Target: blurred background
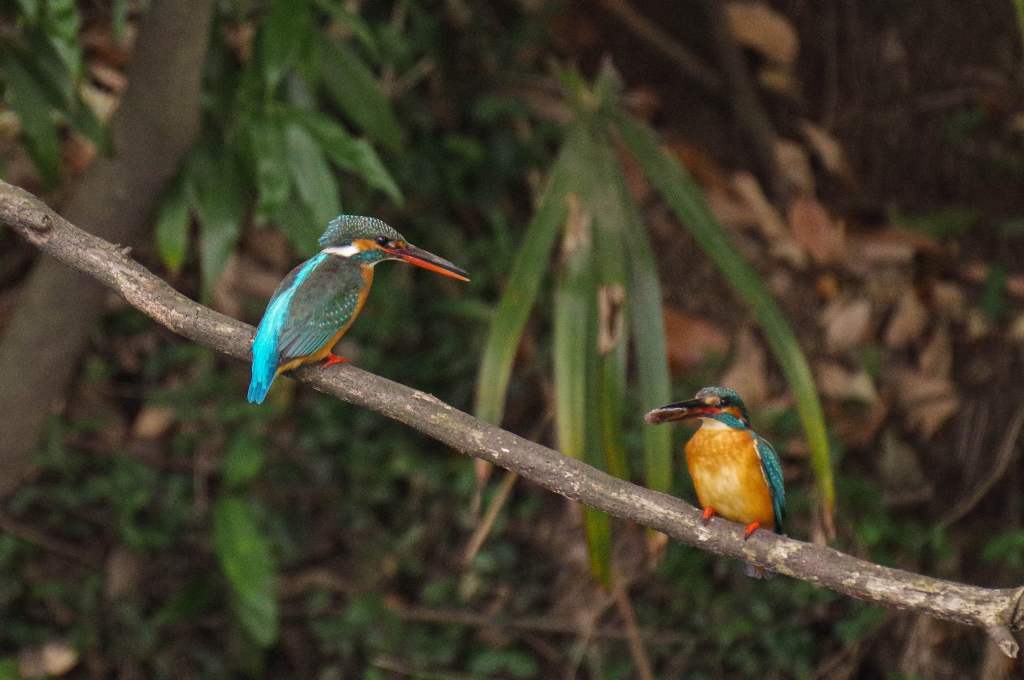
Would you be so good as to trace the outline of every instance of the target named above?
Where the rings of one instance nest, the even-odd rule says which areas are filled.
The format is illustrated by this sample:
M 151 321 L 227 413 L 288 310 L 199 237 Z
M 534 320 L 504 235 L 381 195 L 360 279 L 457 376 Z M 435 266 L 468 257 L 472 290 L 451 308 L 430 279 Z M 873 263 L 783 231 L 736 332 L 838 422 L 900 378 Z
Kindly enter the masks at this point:
M 791 533 L 890 566 L 996 588 L 1024 582 L 1021 348 L 1024 343 L 1024 96 L 1019 1 L 744 0 L 600 0 L 593 2 L 426 0 L 1 0 L 0 5 L 0 161 L 4 180 L 32 191 L 79 226 L 132 249 L 133 256 L 186 295 L 254 324 L 282 275 L 316 250 L 316 237 L 338 212 L 375 215 L 472 274 L 467 286 L 394 264 L 380 267 L 367 307 L 339 348 L 361 366 L 621 476 L 693 500 L 680 450 L 687 428 L 645 428 L 644 411 L 712 383 L 736 387 L 783 458 Z M 262 408 L 244 402 L 249 367 L 173 336 L 114 295 L 49 261 L 6 229 L 0 233 L 0 677 L 155 678 L 911 678 L 1010 677 L 1021 672 L 976 630 L 865 605 L 787 578 L 752 582 L 737 563 L 669 542 L 474 462 L 390 421 L 281 379 Z

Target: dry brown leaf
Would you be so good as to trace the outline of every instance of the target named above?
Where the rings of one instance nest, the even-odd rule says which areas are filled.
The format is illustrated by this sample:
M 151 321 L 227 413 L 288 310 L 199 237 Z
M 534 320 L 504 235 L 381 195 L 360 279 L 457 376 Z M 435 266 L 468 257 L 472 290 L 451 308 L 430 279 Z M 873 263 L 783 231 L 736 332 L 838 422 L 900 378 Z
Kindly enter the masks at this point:
M 825 330 L 827 348 L 831 351 L 841 351 L 858 346 L 866 340 L 870 329 L 872 309 L 871 303 L 866 298 L 858 298 L 850 300 L 838 299 L 829 304 L 825 309 L 822 316 L 822 320 Z
M 1019 344 L 1024 343 L 1024 313 L 1016 317 L 1009 325 L 1007 331 L 1007 335 L 1010 341 Z
M 958 410 L 960 402 L 955 386 L 949 378 L 927 376 L 920 372 L 904 369 L 894 373 L 895 385 L 900 403 L 905 411 L 908 424 L 925 439 L 930 439 Z
M 759 69 L 757 76 L 759 84 L 768 91 L 796 100 L 801 99 L 801 82 L 790 67 L 783 65 L 775 65 L 770 63 Z
M 787 185 L 801 195 L 813 196 L 816 191 L 814 174 L 808 157 L 802 146 L 794 141 L 783 138 L 779 138 L 775 143 L 774 153 L 780 170 Z
M 795 62 L 799 48 L 798 33 L 787 18 L 763 2 L 729 2 L 725 7 L 731 31 L 739 45 L 753 49 L 769 59 L 782 64 L 791 65 Z
M 708 189 L 728 190 L 730 183 L 726 174 L 718 163 L 704 148 L 680 139 L 671 139 L 667 145 L 668 151 L 677 158 L 700 185 Z
M 946 325 L 942 323 L 935 331 L 922 350 L 918 359 L 919 369 L 923 374 L 936 377 L 950 377 L 953 363 L 953 353 L 951 336 Z
M 966 314 L 966 335 L 968 340 L 973 341 L 981 339 L 989 335 L 992 331 L 992 325 L 987 315 L 981 310 L 977 308 L 970 308 Z
M 109 602 L 134 594 L 139 584 L 142 574 L 142 568 L 139 558 L 132 552 L 121 546 L 117 546 L 110 553 L 106 561 L 105 568 L 106 574 L 104 592 L 105 597 Z
M 880 454 L 877 458 L 878 473 L 884 489 L 884 500 L 888 505 L 905 505 L 929 500 L 933 492 L 933 486 L 924 473 L 914 449 L 900 439 L 890 427 L 883 435 L 880 448 Z
M 949 281 L 938 281 L 932 284 L 931 293 L 932 305 L 936 313 L 941 316 L 953 320 L 962 320 L 966 307 L 966 298 L 960 285 Z
M 928 311 L 921 302 L 914 288 L 908 288 L 901 295 L 885 331 L 884 340 L 887 346 L 891 348 L 901 348 L 906 346 L 919 338 L 925 330 L 929 317 Z
M 77 665 L 79 658 L 78 651 L 65 641 L 49 641 L 38 646 L 25 649 L 18 654 L 18 673 L 23 678 L 56 677 L 64 675 Z
M 146 406 L 141 409 L 134 422 L 132 429 L 133 438 L 148 440 L 155 439 L 166 433 L 174 423 L 176 418 L 175 411 L 171 408 L 159 406 Z
M 749 406 L 758 405 L 764 401 L 767 395 L 766 354 L 764 349 L 749 328 L 742 331 L 736 343 L 733 362 L 720 379 L 720 384 L 734 389 L 742 395 L 745 403 Z
M 909 264 L 917 252 L 938 252 L 942 249 L 937 242 L 926 235 L 896 228 L 885 229 L 885 230 L 866 233 L 859 235 L 854 242 L 857 253 L 851 260 L 863 260 L 870 264 Z
M 807 120 L 800 120 L 800 129 L 811 150 L 828 172 L 849 184 L 853 184 L 853 175 L 845 151 L 839 141 L 824 129 Z
M 633 154 L 620 147 L 618 155 L 620 165 L 630 194 L 635 203 L 639 204 L 643 204 L 650 195 L 651 191 L 650 185 L 642 169 L 637 162 Z
M 797 268 L 804 268 L 807 263 L 807 255 L 792 238 L 781 216 L 774 206 L 769 202 L 756 178 L 751 173 L 740 172 L 733 176 L 733 186 L 736 193 L 756 216 L 758 226 L 768 242 L 771 254 Z
M 622 333 L 625 321 L 623 306 L 626 298 L 625 288 L 620 282 L 601 286 L 598 290 L 598 335 L 597 344 L 599 354 L 606 355 L 616 348 L 622 340 Z
M 837 362 L 828 360 L 818 362 L 815 367 L 816 382 L 822 395 L 833 399 L 873 404 L 878 400 L 878 394 L 870 375 L 865 371 L 852 372 Z
M 706 199 L 712 212 L 717 220 L 724 225 L 738 229 L 747 229 L 759 226 L 759 217 L 756 211 L 751 208 L 748 202 L 736 196 L 731 190 L 709 189 L 706 193 Z
M 664 306 L 663 310 L 666 338 L 666 347 L 671 371 L 675 375 L 683 373 L 702 363 L 712 354 L 725 355 L 729 348 L 729 337 L 726 331 L 711 321 L 685 312 L 670 306 Z
M 816 199 L 809 197 L 800 197 L 790 203 L 788 214 L 789 225 L 794 238 L 810 255 L 817 264 L 827 264 L 835 261 L 843 256 L 845 251 L 845 230 L 843 224 L 833 219 L 826 210 Z

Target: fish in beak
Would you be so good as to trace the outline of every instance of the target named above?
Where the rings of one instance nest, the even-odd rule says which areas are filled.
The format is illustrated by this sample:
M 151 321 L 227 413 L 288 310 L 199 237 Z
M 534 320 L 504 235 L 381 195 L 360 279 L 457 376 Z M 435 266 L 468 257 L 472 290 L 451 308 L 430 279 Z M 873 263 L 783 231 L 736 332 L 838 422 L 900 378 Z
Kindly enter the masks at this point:
M 645 421 L 649 424 L 656 424 L 673 421 L 695 418 L 710 417 L 723 411 L 714 398 L 706 399 L 692 399 L 673 403 L 652 410 L 645 415 Z

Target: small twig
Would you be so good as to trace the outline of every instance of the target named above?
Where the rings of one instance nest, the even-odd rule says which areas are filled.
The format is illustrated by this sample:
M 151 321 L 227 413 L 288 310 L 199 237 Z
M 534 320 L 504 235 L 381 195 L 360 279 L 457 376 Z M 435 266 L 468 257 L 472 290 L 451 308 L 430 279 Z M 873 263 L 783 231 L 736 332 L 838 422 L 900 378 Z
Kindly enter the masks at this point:
M 480 522 L 476 527 L 468 543 L 463 556 L 463 563 L 468 564 L 473 561 L 489 534 L 500 512 L 506 503 L 518 477 L 515 472 L 506 472 L 497 490 Z
M 627 588 L 621 581 L 617 581 L 612 593 L 620 616 L 623 620 L 629 648 L 640 680 L 653 680 L 653 674 L 648 656 L 638 627 L 634 611 L 630 602 Z
M 519 617 L 507 618 L 456 609 L 442 609 L 422 607 L 396 607 L 390 609 L 399 618 L 406 621 L 457 625 L 475 628 L 493 628 L 558 635 L 576 635 L 586 628 L 577 621 L 562 618 L 542 617 Z M 678 633 L 645 630 L 637 628 L 633 632 L 641 641 L 658 646 L 680 644 L 688 641 L 689 636 Z M 594 625 L 591 637 L 605 639 L 628 640 L 632 633 L 627 629 L 607 626 L 599 627 Z
M 602 6 L 621 20 L 627 27 L 657 50 L 676 63 L 685 75 L 698 82 L 709 91 L 717 94 L 723 90 L 722 78 L 700 58 L 681 45 L 667 32 L 638 12 L 625 0 L 599 0 Z
M 50 552 L 91 567 L 97 566 L 101 561 L 97 556 L 71 543 L 50 536 L 29 525 L 24 524 L 4 515 L 0 514 L 0 531 Z
M 987 476 L 965 497 L 958 502 L 939 522 L 939 527 L 945 527 L 963 518 L 983 499 L 991 489 L 1005 474 L 1016 457 L 1018 450 L 1018 441 L 1024 426 L 1024 404 L 1017 410 L 1005 432 L 998 449 L 996 459 Z

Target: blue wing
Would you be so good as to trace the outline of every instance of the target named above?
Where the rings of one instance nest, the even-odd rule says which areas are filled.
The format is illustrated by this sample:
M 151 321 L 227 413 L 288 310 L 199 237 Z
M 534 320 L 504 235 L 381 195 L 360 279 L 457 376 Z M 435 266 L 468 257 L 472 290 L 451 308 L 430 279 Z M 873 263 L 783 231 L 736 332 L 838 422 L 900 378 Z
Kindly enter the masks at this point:
M 755 433 L 752 433 L 754 437 L 756 450 L 760 461 L 763 474 L 771 492 L 776 533 L 784 534 L 783 521 L 785 514 L 785 492 L 782 468 L 777 454 L 769 442 Z
M 280 346 L 280 336 L 288 317 L 292 300 L 299 287 L 317 265 L 329 256 L 321 253 L 295 268 L 285 278 L 274 293 L 260 322 L 253 342 L 251 378 L 247 396 L 249 403 L 262 403 L 274 380 L 281 355 Z

